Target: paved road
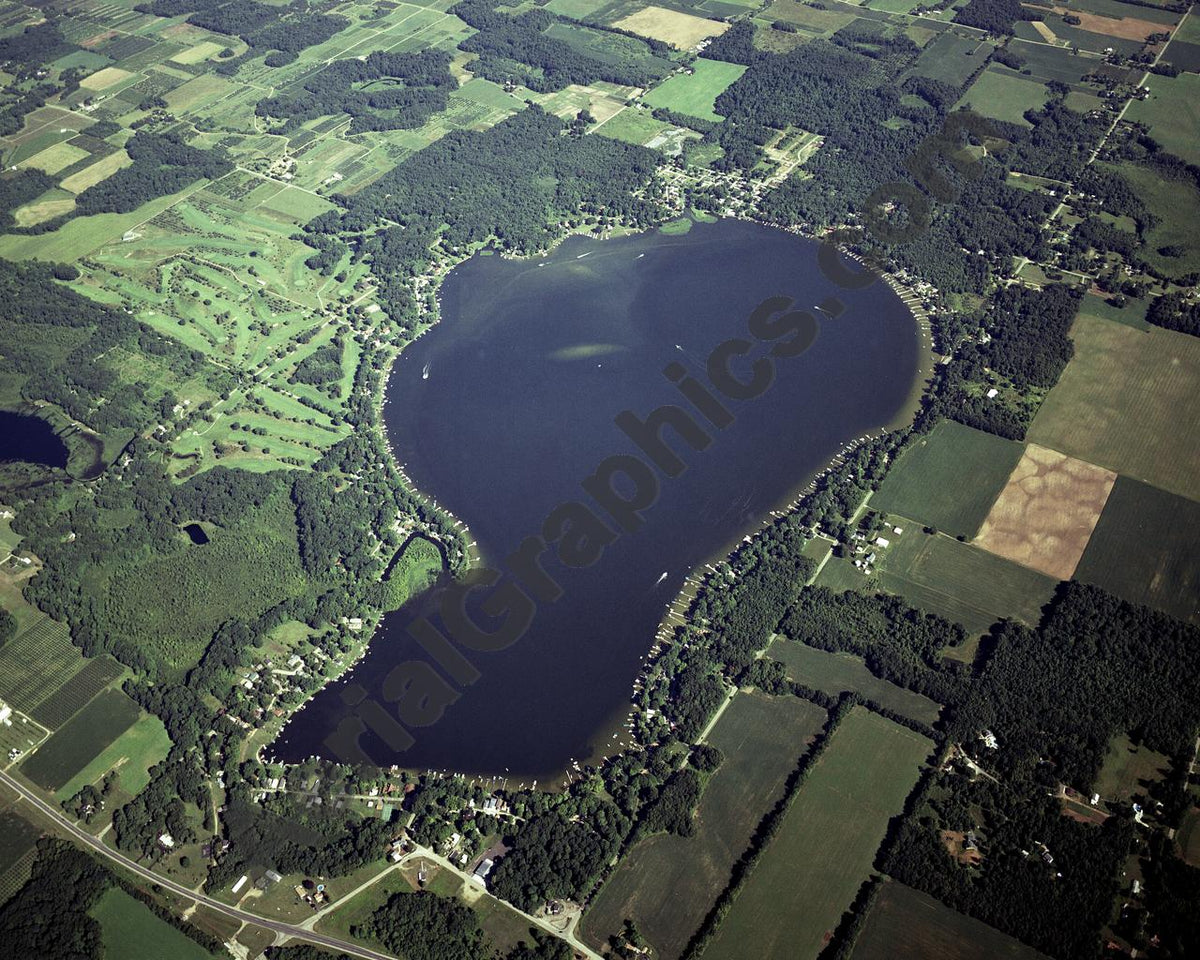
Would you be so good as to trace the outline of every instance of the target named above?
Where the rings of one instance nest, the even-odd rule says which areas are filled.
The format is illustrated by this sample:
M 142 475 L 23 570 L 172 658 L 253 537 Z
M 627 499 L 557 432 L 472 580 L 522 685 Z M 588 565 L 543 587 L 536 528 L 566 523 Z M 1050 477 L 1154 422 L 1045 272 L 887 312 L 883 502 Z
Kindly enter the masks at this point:
M 51 818 L 76 841 L 129 871 L 178 895 L 223 915 L 273 931 L 279 934 L 304 940 L 365 960 L 396 960 L 391 954 L 362 947 L 353 943 L 305 929 L 301 926 L 274 921 L 226 904 L 190 889 L 158 874 L 117 852 L 73 823 L 60 812 L 5 772 L 0 771 L 0 781 L 12 789 L 41 813 Z

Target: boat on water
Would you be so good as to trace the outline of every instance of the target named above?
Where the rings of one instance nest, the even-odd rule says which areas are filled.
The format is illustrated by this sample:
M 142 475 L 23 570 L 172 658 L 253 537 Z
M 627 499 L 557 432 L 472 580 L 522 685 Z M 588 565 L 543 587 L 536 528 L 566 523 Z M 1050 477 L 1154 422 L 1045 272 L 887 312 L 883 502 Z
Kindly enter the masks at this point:
M 426 363 L 423 368 L 422 373 L 422 380 L 428 380 L 431 366 L 431 363 Z

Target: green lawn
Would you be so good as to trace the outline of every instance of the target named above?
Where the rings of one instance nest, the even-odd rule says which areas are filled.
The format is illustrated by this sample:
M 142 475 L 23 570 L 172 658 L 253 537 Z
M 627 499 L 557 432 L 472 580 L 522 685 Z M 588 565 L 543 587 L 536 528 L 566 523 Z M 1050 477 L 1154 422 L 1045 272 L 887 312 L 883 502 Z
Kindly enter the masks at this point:
M 209 960 L 213 956 L 183 933 L 158 917 L 146 906 L 121 889 L 114 886 L 106 892 L 92 909 L 91 914 L 101 925 L 101 936 L 105 960 L 150 960 L 155 957 L 173 960 Z
M 871 507 L 882 512 L 913 518 L 924 525 L 931 525 L 951 535 L 974 536 L 1022 455 L 1023 445 L 944 419 L 927 436 L 917 438 L 901 455 L 888 472 L 881 487 L 872 497 Z
M 832 653 L 815 648 L 801 642 L 781 637 L 774 640 L 766 655 L 784 664 L 789 678 L 832 695 L 847 691 L 855 691 L 889 709 L 926 724 L 933 724 L 939 718 L 940 706 L 931 699 L 874 676 L 861 658 L 848 654 Z
M 900 813 L 932 748 L 933 742 L 858 706 L 846 716 L 784 816 L 779 827 L 702 956 L 704 960 L 778 960 L 817 956 L 868 875 L 890 819 Z
M 628 853 L 594 900 L 583 920 L 583 937 L 599 950 L 610 935 L 619 931 L 626 917 L 633 918 L 662 960 L 677 959 L 730 878 L 731 867 L 747 847 L 758 821 L 783 794 L 784 780 L 795 767 L 808 742 L 820 730 L 826 715 L 813 705 L 793 697 L 773 698 L 757 692 L 737 695 L 713 729 L 707 741 L 724 752 L 726 758 L 707 784 L 697 809 L 697 831 L 691 838 L 661 834 L 644 839 Z
M 1200 270 L 1200 246 L 1195 241 L 1195 224 L 1200 221 L 1200 189 L 1187 180 L 1164 180 L 1154 170 L 1130 162 L 1115 166 L 1101 165 L 1110 170 L 1114 169 L 1130 183 L 1139 198 L 1160 221 L 1144 235 L 1146 244 L 1140 255 L 1168 278 L 1181 278 Z M 1164 248 L 1176 247 L 1184 252 L 1179 256 L 1169 256 L 1159 252 Z
M 714 103 L 718 96 L 744 73 L 747 68 L 736 64 L 698 58 L 692 66 L 693 74 L 675 74 L 645 96 L 645 101 L 655 108 L 659 107 L 718 123 L 723 118 L 714 111 Z
M 386 610 L 396 610 L 414 596 L 431 585 L 442 572 L 444 565 L 440 549 L 432 541 L 416 535 L 410 540 L 396 560 L 385 581 L 387 589 Z
M 1162 779 L 1169 773 L 1170 759 L 1166 755 L 1153 751 L 1143 745 L 1137 747 L 1128 736 L 1123 735 L 1114 738 L 1110 744 L 1094 788 L 1109 803 L 1128 803 L 1135 794 L 1145 794 L 1147 783 Z

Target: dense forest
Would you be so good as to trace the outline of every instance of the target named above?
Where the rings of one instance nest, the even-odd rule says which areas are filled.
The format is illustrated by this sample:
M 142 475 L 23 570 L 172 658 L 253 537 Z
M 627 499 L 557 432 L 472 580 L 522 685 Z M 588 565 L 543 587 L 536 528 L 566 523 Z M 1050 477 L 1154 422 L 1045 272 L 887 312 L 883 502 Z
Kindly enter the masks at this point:
M 281 131 L 285 132 L 317 117 L 344 112 L 352 117 L 350 133 L 392 129 L 408 129 L 421 126 L 434 114 L 447 108 L 447 93 L 457 88 L 457 82 L 449 71 L 450 56 L 443 51 L 427 50 L 413 53 L 373 52 L 364 59 L 337 60 L 300 82 L 299 89 L 289 86 L 288 91 L 259 101 L 255 110 L 259 116 L 284 119 Z
M 460 44 L 459 49 L 479 56 L 472 66 L 472 73 L 500 83 L 514 82 L 538 92 L 552 92 L 573 84 L 585 84 L 600 81 L 643 87 L 671 71 L 672 63 L 652 55 L 650 43 L 631 35 L 624 37 L 626 46 L 639 47 L 641 55 L 622 58 L 591 56 L 564 40 L 547 34 L 547 29 L 561 20 L 546 9 L 536 8 L 515 16 L 495 10 L 492 0 L 461 0 L 449 10 L 478 31 Z M 660 43 L 655 52 L 664 51 Z
M 233 165 L 221 148 L 205 150 L 189 146 L 173 134 L 152 134 L 138 132 L 128 141 L 124 149 L 134 162 L 80 193 L 76 200 L 76 213 L 83 216 L 100 213 L 126 213 L 152 199 L 174 193 L 199 179 L 217 179 L 232 170 Z

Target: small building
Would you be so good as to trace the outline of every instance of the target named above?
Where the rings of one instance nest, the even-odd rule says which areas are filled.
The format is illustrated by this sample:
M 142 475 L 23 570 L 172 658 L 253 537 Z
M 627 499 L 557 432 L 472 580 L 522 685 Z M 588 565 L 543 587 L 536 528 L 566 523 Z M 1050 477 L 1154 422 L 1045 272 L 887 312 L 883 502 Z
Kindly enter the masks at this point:
M 1140 894 L 1141 885 L 1139 879 L 1133 879 L 1131 889 L 1132 895 L 1136 896 Z
M 997 396 L 999 392 L 997 388 L 990 388 L 986 393 L 986 397 L 989 399 L 993 399 Z
M 890 546 L 890 540 L 887 539 L 879 535 L 874 541 L 875 545 L 881 548 L 886 548 Z
M 233 886 L 231 889 L 233 894 L 237 894 L 244 886 L 248 880 L 248 875 L 243 874 L 240 878 Z
M 273 869 L 268 869 L 265 874 L 265 878 L 273 884 L 282 881 L 283 877 L 280 873 Z
M 11 725 L 12 709 L 7 703 L 0 702 L 0 723 Z
M 477 867 L 472 875 L 472 879 L 482 886 L 486 888 L 487 884 L 487 878 L 495 864 L 492 858 L 485 858 Z
M 158 837 L 158 842 L 161 847 L 166 850 L 170 850 L 175 846 L 175 842 L 172 836 L 168 833 L 164 833 Z

